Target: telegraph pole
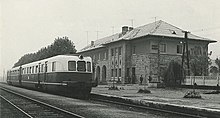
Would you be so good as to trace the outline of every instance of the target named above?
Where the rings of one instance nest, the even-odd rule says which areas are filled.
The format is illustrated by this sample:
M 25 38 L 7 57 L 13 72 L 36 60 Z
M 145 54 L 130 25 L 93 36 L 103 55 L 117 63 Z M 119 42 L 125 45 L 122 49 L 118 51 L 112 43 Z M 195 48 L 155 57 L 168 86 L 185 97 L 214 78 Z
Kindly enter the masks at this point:
M 87 37 L 87 46 L 88 44 L 88 31 L 86 31 Z
M 134 19 L 130 19 L 131 23 L 132 28 L 133 27 Z
M 99 37 L 98 38 L 99 32 L 102 32 L 97 30 L 96 32 L 97 34 L 97 40 Z
M 187 65 L 187 76 L 190 76 L 190 70 L 189 67 L 190 69 L 189 64 L 189 56 L 188 43 L 188 33 L 191 33 L 187 31 L 183 31 L 184 35 L 184 41 L 185 39 L 184 43 L 185 41 L 186 51 Z
M 112 26 L 112 33 L 114 36 L 114 26 Z
M 5 69 L 3 69 L 3 80 L 2 80 L 4 83 L 5 73 Z
M 157 71 L 158 75 L 158 80 L 160 83 L 160 42 L 162 41 L 159 41 L 158 44 L 158 56 L 157 54 L 158 58 L 158 64 L 157 62 L 158 66 L 158 73 Z

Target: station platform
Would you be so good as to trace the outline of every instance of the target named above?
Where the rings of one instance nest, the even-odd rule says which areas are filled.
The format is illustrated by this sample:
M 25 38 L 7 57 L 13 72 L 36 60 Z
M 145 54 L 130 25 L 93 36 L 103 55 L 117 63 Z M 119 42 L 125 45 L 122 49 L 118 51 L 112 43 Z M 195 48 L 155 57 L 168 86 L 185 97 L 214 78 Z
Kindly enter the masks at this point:
M 184 110 L 191 112 L 199 112 L 194 114 L 206 114 L 203 116 L 206 116 L 210 114 L 216 114 L 220 116 L 220 94 L 203 94 L 205 93 L 213 91 L 213 90 L 196 89 L 195 91 L 200 93 L 202 97 L 201 99 L 193 98 L 183 98 L 185 94 L 189 91 L 192 91 L 192 89 L 182 88 L 149 88 L 145 85 L 131 84 L 129 85 L 116 85 L 119 90 L 109 90 L 109 87 L 113 86 L 111 85 L 99 85 L 96 87 L 92 88 L 92 92 L 90 93 L 111 97 L 116 97 L 121 99 L 125 99 L 135 103 L 137 103 L 141 105 L 145 105 L 163 109 L 167 107 L 167 108 L 176 109 L 180 109 L 180 111 L 186 111 Z M 140 89 L 146 89 L 151 91 L 152 92 L 148 94 L 144 93 L 138 93 L 139 88 Z

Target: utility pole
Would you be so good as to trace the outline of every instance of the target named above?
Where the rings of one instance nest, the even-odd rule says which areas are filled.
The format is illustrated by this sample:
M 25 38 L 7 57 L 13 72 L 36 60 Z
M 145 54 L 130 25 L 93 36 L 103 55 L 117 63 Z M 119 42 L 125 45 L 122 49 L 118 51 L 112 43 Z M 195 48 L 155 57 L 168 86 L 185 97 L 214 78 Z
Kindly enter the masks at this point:
M 158 56 L 157 54 L 158 58 L 158 73 L 157 71 L 158 76 L 158 80 L 160 83 L 160 42 L 162 41 L 159 41 L 158 44 Z
M 187 65 L 187 76 L 190 76 L 190 71 L 189 67 L 190 69 L 189 64 L 189 56 L 188 43 L 188 33 L 190 32 L 186 31 L 183 31 L 184 35 L 184 41 L 185 39 L 184 43 L 185 41 L 186 51 Z
M 155 27 L 156 25 L 157 16 L 154 17 L 155 23 Z
M 114 36 L 114 26 L 112 26 L 112 33 Z
M 97 40 L 99 37 L 98 38 L 99 32 L 102 32 L 97 30 L 96 32 L 97 34 Z
M 5 73 L 5 69 L 3 69 L 3 81 L 4 83 Z
M 182 54 L 182 65 L 181 63 L 182 69 L 182 80 L 185 76 L 184 67 L 184 63 L 185 59 L 184 61 L 185 55 L 185 41 L 182 41 L 182 49 L 183 47 Z
M 134 19 L 130 19 L 131 23 L 132 28 L 133 27 Z
M 86 31 L 87 39 L 87 46 L 88 44 L 88 31 Z

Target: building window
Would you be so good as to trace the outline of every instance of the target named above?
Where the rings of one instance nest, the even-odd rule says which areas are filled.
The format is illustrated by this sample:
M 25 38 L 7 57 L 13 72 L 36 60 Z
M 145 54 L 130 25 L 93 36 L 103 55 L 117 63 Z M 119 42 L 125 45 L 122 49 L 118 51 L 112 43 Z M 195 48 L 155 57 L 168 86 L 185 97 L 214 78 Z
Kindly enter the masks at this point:
M 93 60 L 95 60 L 95 53 L 93 56 Z
M 108 53 L 104 52 L 104 60 L 106 60 L 107 54 Z
M 114 69 L 111 69 L 111 77 L 113 77 L 114 71 Z
M 114 56 L 114 49 L 111 49 L 111 56 Z
M 160 44 L 160 52 L 166 52 L 166 44 Z M 151 49 L 154 50 L 158 50 L 158 45 L 152 45 Z
M 135 54 L 136 52 L 136 46 L 133 46 L 132 49 L 132 54 Z
M 52 71 L 55 71 L 56 69 L 56 62 L 52 62 Z
M 76 71 L 76 61 L 68 61 L 68 71 Z
M 115 56 L 119 55 L 118 54 L 118 48 L 115 48 Z
M 160 52 L 166 52 L 166 44 L 160 44 Z
M 121 68 L 119 68 L 119 77 L 121 77 Z
M 122 48 L 120 46 L 118 49 L 118 55 L 121 55 Z
M 152 48 L 150 49 L 154 50 L 158 50 L 158 45 L 152 45 Z
M 116 68 L 115 71 L 115 77 L 117 77 L 118 73 Z
M 182 50 L 182 45 L 177 45 L 177 52 L 178 54 L 182 54 L 182 52 L 183 48 Z

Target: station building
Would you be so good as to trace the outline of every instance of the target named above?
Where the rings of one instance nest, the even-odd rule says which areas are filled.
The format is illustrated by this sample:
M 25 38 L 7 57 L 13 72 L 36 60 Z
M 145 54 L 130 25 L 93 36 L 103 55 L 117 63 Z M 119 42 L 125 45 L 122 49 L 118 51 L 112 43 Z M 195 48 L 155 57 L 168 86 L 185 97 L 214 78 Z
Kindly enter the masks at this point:
M 141 75 L 144 79 L 144 83 L 148 82 L 148 77 L 151 76 L 155 81 L 159 81 L 158 78 L 168 66 L 169 62 L 174 60 L 181 63 L 182 56 L 183 50 L 183 46 L 184 34 L 182 29 L 160 20 L 146 25 L 135 28 L 126 26 L 122 27 L 122 31 L 113 35 L 93 41 L 88 45 L 81 50 L 77 52 L 79 54 L 92 57 L 94 66 L 94 78 L 98 80 L 99 84 L 105 84 L 110 82 L 115 81 L 119 82 L 123 84 L 132 83 L 138 83 Z M 208 55 L 208 44 L 216 41 L 194 35 L 195 34 L 188 33 L 188 45 L 189 53 L 202 54 Z

